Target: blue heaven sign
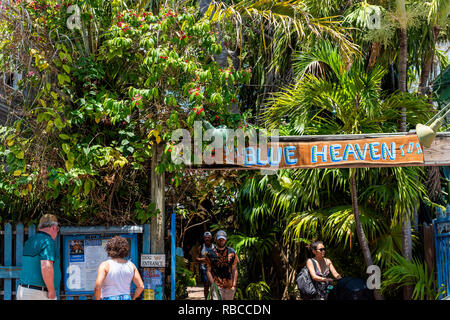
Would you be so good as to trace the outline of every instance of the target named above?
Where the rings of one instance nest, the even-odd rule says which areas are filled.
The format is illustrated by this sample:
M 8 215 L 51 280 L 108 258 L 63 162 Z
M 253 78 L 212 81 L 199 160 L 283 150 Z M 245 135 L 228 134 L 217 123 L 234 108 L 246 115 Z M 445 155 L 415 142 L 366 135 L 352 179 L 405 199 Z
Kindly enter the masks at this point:
M 280 169 L 297 168 L 336 167 L 361 167 L 420 165 L 424 163 L 423 150 L 416 134 L 412 135 L 379 137 L 375 138 L 368 138 L 356 140 L 343 140 L 308 142 L 288 142 L 268 143 L 267 147 L 251 146 L 244 148 L 240 148 L 240 152 L 236 152 L 236 156 L 244 158 L 240 162 L 244 167 L 255 168 Z

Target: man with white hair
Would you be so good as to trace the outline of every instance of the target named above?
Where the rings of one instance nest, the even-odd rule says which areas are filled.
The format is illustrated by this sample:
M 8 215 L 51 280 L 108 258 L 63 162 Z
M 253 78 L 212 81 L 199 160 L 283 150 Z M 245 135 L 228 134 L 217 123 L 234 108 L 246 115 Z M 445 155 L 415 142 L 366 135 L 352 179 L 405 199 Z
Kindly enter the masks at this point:
M 50 214 L 46 214 L 39 220 L 38 232 L 26 241 L 23 249 L 22 268 L 17 294 L 17 300 L 56 300 L 59 293 L 60 282 L 61 280 L 60 257 L 55 240 L 59 231 L 59 225 L 56 216 Z

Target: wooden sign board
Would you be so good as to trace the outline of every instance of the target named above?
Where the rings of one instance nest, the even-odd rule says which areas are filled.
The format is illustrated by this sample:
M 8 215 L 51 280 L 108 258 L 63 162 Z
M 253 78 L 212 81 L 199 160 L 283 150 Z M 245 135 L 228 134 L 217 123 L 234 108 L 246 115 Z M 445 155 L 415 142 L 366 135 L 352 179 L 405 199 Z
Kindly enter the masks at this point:
M 252 155 L 253 151 L 248 149 L 243 152 L 245 166 L 261 168 L 270 168 L 278 165 L 279 169 L 300 168 L 337 167 L 341 166 L 358 165 L 370 166 L 371 165 L 384 165 L 395 166 L 414 163 L 417 164 L 424 164 L 422 148 L 416 135 L 407 135 L 400 137 L 387 137 L 356 140 L 344 140 L 312 142 L 280 142 L 275 144 L 269 143 L 266 160 L 261 157 L 261 152 L 255 151 L 255 156 L 253 161 Z
M 269 142 L 266 147 L 256 146 L 236 148 L 234 158 L 223 153 L 223 167 L 243 169 L 291 169 L 304 168 L 304 169 L 329 167 L 334 168 L 365 167 L 424 165 L 424 152 L 416 134 L 405 134 L 392 136 L 370 137 L 359 139 L 337 139 L 306 141 L 282 141 L 275 143 Z M 201 166 L 205 169 L 209 167 L 206 165 Z

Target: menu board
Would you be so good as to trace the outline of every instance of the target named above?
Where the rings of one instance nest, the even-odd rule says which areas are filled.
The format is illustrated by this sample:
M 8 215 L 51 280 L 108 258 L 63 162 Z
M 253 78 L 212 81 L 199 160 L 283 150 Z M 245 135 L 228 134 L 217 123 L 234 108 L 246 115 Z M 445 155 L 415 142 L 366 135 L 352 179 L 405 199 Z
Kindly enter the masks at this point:
M 86 234 L 84 235 L 71 235 L 63 236 L 64 276 L 64 284 L 66 294 L 93 294 L 97 275 L 97 270 L 100 263 L 109 259 L 105 249 L 107 241 L 117 234 Z M 128 240 L 130 250 L 127 259 L 131 259 L 133 263 L 137 266 L 138 253 L 137 250 L 137 234 L 119 234 Z

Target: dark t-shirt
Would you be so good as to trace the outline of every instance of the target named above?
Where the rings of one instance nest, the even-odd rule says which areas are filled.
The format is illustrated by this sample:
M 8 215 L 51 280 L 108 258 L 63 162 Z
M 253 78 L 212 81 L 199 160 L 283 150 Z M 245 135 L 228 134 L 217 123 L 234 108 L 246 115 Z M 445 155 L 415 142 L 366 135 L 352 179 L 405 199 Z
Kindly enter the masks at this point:
M 232 266 L 237 264 L 239 261 L 237 256 L 235 252 L 232 248 L 226 247 L 222 250 L 216 248 L 207 251 L 206 256 L 206 261 L 207 265 L 210 269 L 215 282 L 220 288 L 230 288 L 233 286 L 232 279 Z

